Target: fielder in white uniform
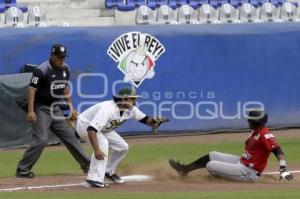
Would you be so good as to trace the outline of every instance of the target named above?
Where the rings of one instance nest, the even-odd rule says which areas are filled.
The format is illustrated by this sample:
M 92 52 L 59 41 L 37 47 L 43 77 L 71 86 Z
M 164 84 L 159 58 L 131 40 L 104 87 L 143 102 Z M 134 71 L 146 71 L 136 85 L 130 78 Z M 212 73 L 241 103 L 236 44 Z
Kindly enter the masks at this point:
M 129 88 L 125 88 L 120 90 L 117 96 L 113 100 L 101 102 L 87 109 L 79 115 L 76 126 L 76 130 L 79 136 L 83 138 L 88 138 L 93 148 L 93 153 L 91 156 L 91 161 L 89 170 L 86 179 L 89 186 L 103 188 L 109 186 L 103 182 L 105 177 L 106 177 L 116 183 L 125 183 L 115 172 L 116 168 L 128 152 L 128 145 L 124 139 L 114 130 L 127 120 L 132 118 L 137 120 L 152 127 L 156 127 L 161 124 L 160 119 L 148 117 L 135 106 L 136 94 L 134 90 Z

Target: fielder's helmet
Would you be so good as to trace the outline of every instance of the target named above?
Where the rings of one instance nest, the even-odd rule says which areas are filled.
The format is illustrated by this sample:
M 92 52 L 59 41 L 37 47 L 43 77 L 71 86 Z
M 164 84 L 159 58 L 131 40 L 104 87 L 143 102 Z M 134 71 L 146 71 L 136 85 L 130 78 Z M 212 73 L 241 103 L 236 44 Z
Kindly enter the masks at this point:
M 136 93 L 135 89 L 131 88 L 123 88 L 120 90 L 119 91 L 117 95 L 113 97 L 114 101 L 117 102 L 121 100 L 121 99 L 128 98 L 136 98 L 140 96 L 136 95 Z
M 248 116 L 248 122 L 252 124 L 253 125 L 258 126 L 262 126 L 266 124 L 268 120 L 268 114 L 264 112 L 265 111 L 258 109 L 253 110 L 249 111 Z

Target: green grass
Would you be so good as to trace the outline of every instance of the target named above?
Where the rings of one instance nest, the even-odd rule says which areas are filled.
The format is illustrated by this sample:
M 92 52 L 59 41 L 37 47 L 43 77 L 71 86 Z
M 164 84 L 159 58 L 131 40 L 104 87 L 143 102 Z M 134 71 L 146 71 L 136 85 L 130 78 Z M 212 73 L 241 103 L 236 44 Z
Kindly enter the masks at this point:
M 28 192 L 2 193 L 0 193 L 0 198 L 7 199 L 20 199 L 18 198 L 27 199 L 85 199 L 83 198 L 92 199 L 99 199 L 103 198 L 108 199 L 158 199 L 162 198 L 167 199 L 229 199 L 239 198 L 248 199 L 286 199 L 299 198 L 300 193 L 300 189 L 296 189 L 298 190 L 280 191 L 280 190 L 252 192 L 199 192 L 193 193 L 195 192 L 165 193 L 103 193 L 99 192 L 97 193 L 93 192 L 89 193 L 73 193 L 59 192 L 59 194 L 56 192 L 41 192 L 43 193 L 36 192 L 32 193 Z
M 60 191 L 58 192 L 26 192 L 0 193 L 0 199 L 81 199 L 85 198 L 92 199 L 99 199 L 103 198 L 108 199 L 158 199 L 162 198 L 171 199 L 184 199 L 188 198 L 195 199 L 233 199 L 237 198 L 250 199 L 282 199 L 299 198 L 300 194 L 300 188 L 293 190 L 252 191 L 246 192 L 195 192 L 197 193 L 187 192 L 157 193 L 111 193 L 95 192 L 73 193 Z M 220 143 L 206 144 L 201 143 L 197 144 L 178 143 L 176 144 L 136 144 L 130 146 L 130 150 L 124 161 L 120 166 L 120 170 L 130 167 L 130 165 L 147 166 L 157 163 L 167 162 L 168 159 L 172 157 L 183 162 L 189 162 L 213 150 L 240 155 L 243 151 L 244 143 L 236 142 L 218 142 Z M 35 173 L 40 176 L 57 175 L 73 175 L 82 174 L 81 170 L 66 148 L 62 147 L 59 148 L 47 147 L 38 162 L 34 168 Z M 14 176 L 16 166 L 18 162 L 23 154 L 24 150 L 14 150 L 10 151 L 0 151 L 0 178 Z M 300 141 L 296 139 L 281 139 L 280 142 L 282 147 L 287 155 L 287 159 L 289 163 L 299 163 L 299 145 Z M 277 165 L 276 159 L 272 156 L 269 164 Z M 91 150 L 89 146 L 86 150 L 90 153 Z
M 139 144 L 130 146 L 129 152 L 122 164 L 120 165 L 120 169 L 124 168 L 130 165 L 147 165 L 150 163 L 161 162 L 165 162 L 170 158 L 174 158 L 183 162 L 189 162 L 209 152 L 214 150 L 227 153 L 235 154 L 240 156 L 243 151 L 243 143 L 237 142 L 225 142 L 227 143 L 199 144 L 189 144 L 185 143 L 169 144 L 149 144 L 139 145 Z M 66 148 L 62 147 L 58 149 L 57 148 L 47 147 L 41 157 L 35 166 L 34 169 L 37 175 L 68 175 L 81 174 L 81 171 L 78 165 Z M 12 151 L 0 151 L 0 158 L 1 165 L 0 170 L 0 177 L 5 177 L 14 176 L 17 163 L 23 155 L 24 150 L 14 150 Z M 286 155 L 289 163 L 299 163 L 299 141 L 294 139 L 284 139 L 279 141 Z M 277 164 L 276 159 L 272 157 L 269 164 Z M 92 149 L 89 148 L 87 150 L 89 154 Z
M 34 171 L 39 175 L 57 175 L 62 174 L 69 175 L 77 174 L 81 173 L 79 166 L 65 147 L 57 150 L 53 150 L 50 146 L 44 150 L 41 156 L 34 168 Z M 15 174 L 16 166 L 18 162 L 21 158 L 25 150 L 20 150 L 16 151 L 10 151 L 0 152 L 0 161 L 4 166 L 0 166 L 0 176 L 5 177 L 14 176 Z

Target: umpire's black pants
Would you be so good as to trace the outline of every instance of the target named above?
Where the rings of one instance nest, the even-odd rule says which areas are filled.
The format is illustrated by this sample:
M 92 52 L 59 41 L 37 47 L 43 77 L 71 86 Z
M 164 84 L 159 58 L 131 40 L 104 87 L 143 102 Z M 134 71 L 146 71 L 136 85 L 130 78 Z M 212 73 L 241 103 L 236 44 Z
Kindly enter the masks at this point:
M 88 156 L 86 155 L 79 142 L 76 138 L 74 133 L 72 129 L 68 128 L 67 123 L 64 119 L 57 119 L 57 117 L 63 118 L 63 113 L 59 106 L 53 106 L 52 114 L 50 110 L 50 106 L 41 105 L 36 107 L 35 108 L 35 112 L 37 117 L 37 121 L 33 125 L 33 129 L 32 142 L 30 146 L 26 151 L 23 157 L 20 161 L 18 165 L 18 169 L 26 171 L 32 169 L 32 168 L 39 158 L 48 141 L 48 135 L 49 129 L 58 137 L 60 138 L 65 145 L 76 160 L 80 165 L 82 169 L 88 169 L 90 161 Z M 52 117 L 50 114 L 54 115 L 55 117 Z

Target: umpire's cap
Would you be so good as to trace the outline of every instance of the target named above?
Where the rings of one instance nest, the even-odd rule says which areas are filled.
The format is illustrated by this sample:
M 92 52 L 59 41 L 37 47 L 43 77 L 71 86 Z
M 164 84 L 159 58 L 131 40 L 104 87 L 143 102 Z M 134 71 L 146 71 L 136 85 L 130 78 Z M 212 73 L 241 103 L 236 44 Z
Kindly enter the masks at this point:
M 268 114 L 264 111 L 260 109 L 255 109 L 250 111 L 249 110 L 248 117 L 248 122 L 256 126 L 262 126 L 266 124 L 268 120 Z
M 122 90 L 121 88 L 115 97 L 114 95 L 114 101 L 116 102 L 120 100 L 120 99 L 129 98 L 135 98 L 140 97 L 136 94 L 136 90 L 133 88 L 122 88 Z
M 52 46 L 51 50 L 51 54 L 52 54 L 59 58 L 63 58 L 67 57 L 67 51 L 66 47 L 61 44 L 56 44 Z

